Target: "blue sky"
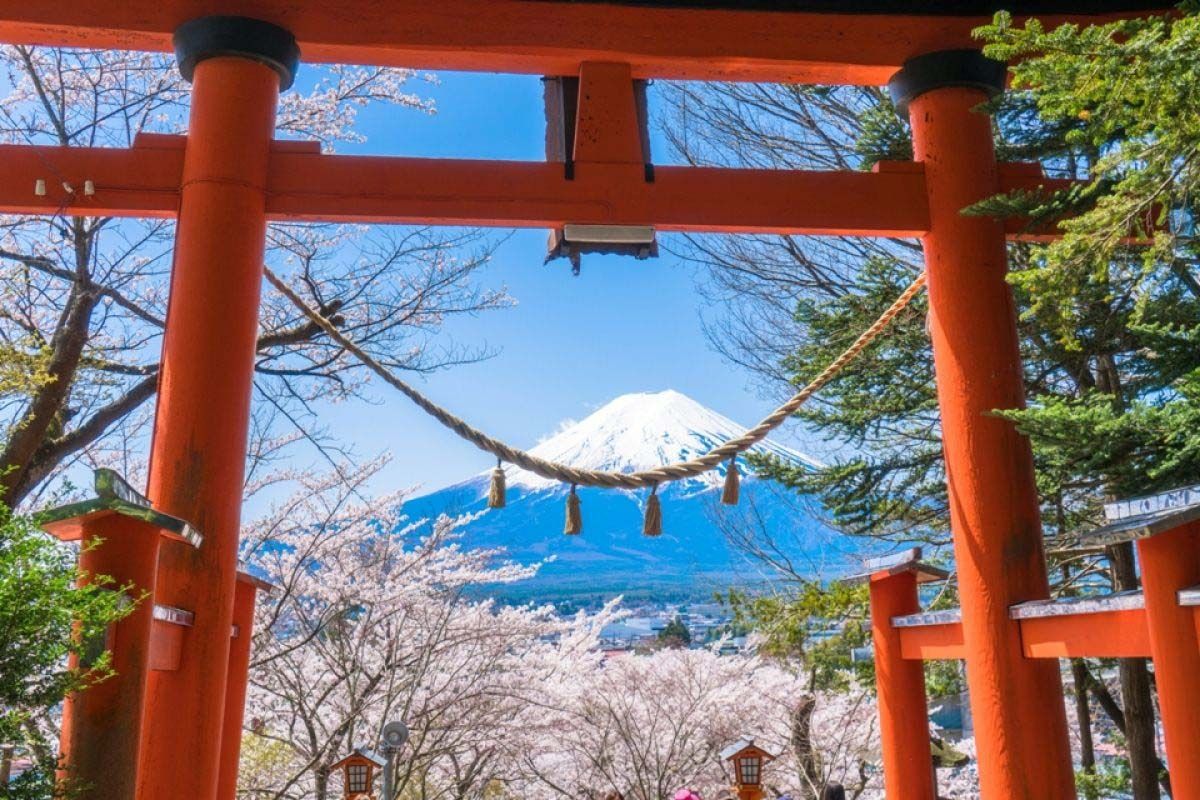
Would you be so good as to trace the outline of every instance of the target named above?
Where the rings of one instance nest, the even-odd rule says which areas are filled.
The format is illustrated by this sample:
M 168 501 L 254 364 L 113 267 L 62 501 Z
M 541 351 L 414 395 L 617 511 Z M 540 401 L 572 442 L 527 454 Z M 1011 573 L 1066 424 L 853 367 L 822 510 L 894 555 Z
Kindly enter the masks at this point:
M 516 231 L 500 248 L 482 280 L 489 286 L 506 285 L 519 304 L 512 309 L 454 321 L 447 330 L 459 342 L 497 347 L 499 353 L 487 362 L 459 367 L 417 381 L 423 391 L 478 426 L 517 445 L 530 446 L 566 419 L 577 419 L 622 393 L 673 388 L 745 425 L 753 424 L 773 406 L 750 387 L 747 375 L 725 363 L 709 349 L 701 329 L 697 269 L 668 255 L 648 261 L 610 257 L 585 257 L 582 276 L 573 277 L 564 261 L 543 267 L 546 230 Z M 359 119 L 367 142 L 339 148 L 340 152 L 463 158 L 542 159 L 544 144 L 541 82 L 534 76 L 441 73 L 437 85 L 414 81 L 411 88 L 436 102 L 437 114 L 368 108 Z M 366 456 L 390 449 L 395 459 L 374 487 L 382 492 L 418 483 L 433 489 L 490 467 L 488 456 L 457 439 L 392 390 L 379 386 L 372 391 L 378 403 L 335 405 L 321 409 L 329 429 Z M 669 161 L 665 146 L 656 141 L 655 160 Z

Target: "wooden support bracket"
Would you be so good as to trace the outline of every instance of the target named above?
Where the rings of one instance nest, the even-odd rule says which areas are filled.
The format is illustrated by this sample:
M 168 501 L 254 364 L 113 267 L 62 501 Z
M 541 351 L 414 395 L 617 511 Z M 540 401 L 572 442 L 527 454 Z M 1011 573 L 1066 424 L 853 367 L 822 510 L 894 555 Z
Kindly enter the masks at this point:
M 545 99 L 547 124 L 546 151 L 548 162 L 563 162 L 565 180 L 574 181 L 578 171 L 584 180 L 595 180 L 601 176 L 620 185 L 634 185 L 655 180 L 650 151 L 646 81 L 634 79 L 629 65 L 624 63 L 583 62 L 578 77 L 545 78 Z M 585 220 L 564 218 L 561 225 L 552 227 L 548 247 L 547 261 L 560 257 L 567 257 L 578 274 L 582 253 L 602 253 L 629 255 L 642 259 L 658 255 L 655 229 L 649 225 L 631 225 L 577 224 Z
M 649 162 L 648 125 L 645 109 L 645 83 L 635 83 L 629 64 L 584 62 L 580 69 L 573 158 L 577 163 L 602 163 L 644 165 Z

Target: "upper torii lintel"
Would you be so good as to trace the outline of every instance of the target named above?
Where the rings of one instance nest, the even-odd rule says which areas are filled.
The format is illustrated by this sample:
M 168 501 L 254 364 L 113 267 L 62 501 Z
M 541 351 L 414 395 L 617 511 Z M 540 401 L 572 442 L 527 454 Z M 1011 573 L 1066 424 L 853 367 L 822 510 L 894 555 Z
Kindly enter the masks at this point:
M 1067 21 L 1096 22 L 1171 8 L 1164 1 L 1112 0 L 1091 3 L 1080 13 L 1078 4 L 1053 0 L 1000 3 L 976 1 L 798 0 L 706 3 L 659 0 L 614 3 L 559 0 L 345 0 L 337 3 L 276 0 L 75 0 L 69 3 L 30 3 L 25 0 L 0 0 L 0 41 L 15 44 L 171 51 L 173 33 L 185 22 L 207 15 L 232 14 L 272 22 L 296 35 L 304 61 L 312 63 L 358 63 L 417 68 L 554 75 L 575 74 L 585 60 L 628 63 L 635 78 L 648 78 L 882 85 L 911 57 L 938 50 L 979 46 L 971 32 L 1001 7 L 1041 18 L 1048 26 Z

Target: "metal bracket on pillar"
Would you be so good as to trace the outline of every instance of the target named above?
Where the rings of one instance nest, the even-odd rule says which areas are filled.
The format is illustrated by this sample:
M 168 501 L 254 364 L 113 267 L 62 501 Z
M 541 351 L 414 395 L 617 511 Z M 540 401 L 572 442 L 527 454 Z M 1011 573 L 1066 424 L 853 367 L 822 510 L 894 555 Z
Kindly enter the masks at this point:
M 223 56 L 238 56 L 260 62 L 275 70 L 280 76 L 280 90 L 286 90 L 292 86 L 299 65 L 300 51 L 294 36 L 288 31 L 271 23 L 247 17 L 214 15 L 198 18 L 185 22 L 176 29 L 173 40 L 178 66 L 183 77 L 191 82 L 196 64 L 208 58 Z
M 564 163 L 564 178 L 569 181 L 587 179 L 589 164 L 629 167 L 621 173 L 623 181 L 653 183 L 654 171 L 650 153 L 647 95 L 647 80 L 633 80 L 629 64 L 585 62 L 581 67 L 579 76 L 544 77 L 547 161 Z M 578 274 L 581 254 L 602 253 L 629 255 L 642 259 L 659 255 L 653 226 L 633 224 L 603 225 L 576 225 L 567 220 L 564 225 L 551 231 L 546 261 L 565 256 L 571 261 L 574 273 Z
M 153 624 L 150 641 L 150 669 L 154 671 L 178 671 L 181 662 L 184 640 L 188 629 L 193 626 L 195 618 L 194 613 L 185 609 L 156 604 L 153 609 Z
M 888 85 L 889 93 L 898 114 L 907 119 L 909 102 L 924 93 L 938 88 L 961 87 L 978 89 L 992 98 L 1004 91 L 1008 67 L 1002 62 L 987 58 L 978 50 L 958 49 L 932 52 L 907 60 L 902 69 L 893 76 Z

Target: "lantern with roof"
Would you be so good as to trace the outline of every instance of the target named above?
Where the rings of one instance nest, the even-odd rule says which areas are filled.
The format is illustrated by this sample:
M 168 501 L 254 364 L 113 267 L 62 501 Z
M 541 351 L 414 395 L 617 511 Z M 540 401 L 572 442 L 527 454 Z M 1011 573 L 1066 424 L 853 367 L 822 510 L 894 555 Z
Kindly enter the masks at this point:
M 734 782 L 739 800 L 762 800 L 764 793 L 762 787 L 762 779 L 763 767 L 778 756 L 757 745 L 753 739 L 743 738 L 722 750 L 720 754 L 723 760 L 729 761 L 733 766 Z
M 357 748 L 352 753 L 330 767 L 330 771 L 343 770 L 343 800 L 377 800 L 372 790 L 376 775 L 386 764 L 385 760 L 373 751 L 365 748 Z

